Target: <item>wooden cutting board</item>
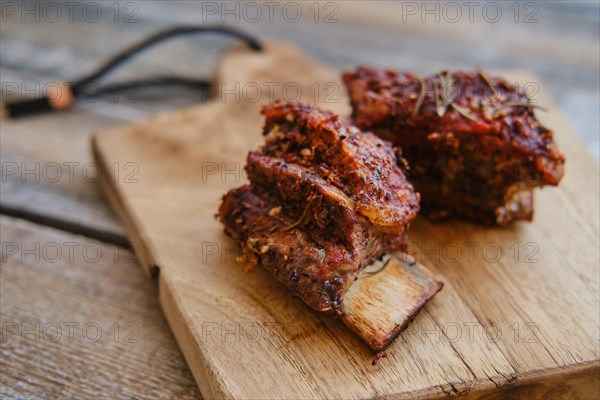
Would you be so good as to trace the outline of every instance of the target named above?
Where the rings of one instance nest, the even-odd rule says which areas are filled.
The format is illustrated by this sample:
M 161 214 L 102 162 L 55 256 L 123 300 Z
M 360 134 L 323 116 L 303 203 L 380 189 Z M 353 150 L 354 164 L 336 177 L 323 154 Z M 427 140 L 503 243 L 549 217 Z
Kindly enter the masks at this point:
M 560 187 L 537 191 L 535 222 L 516 224 L 508 228 L 485 228 L 458 221 L 435 224 L 418 218 L 411 229 L 412 251 L 417 260 L 445 278 L 446 286 L 421 313 L 376 366 L 371 365 L 372 355 L 365 345 L 339 322 L 316 314 L 261 269 L 248 274 L 235 262 L 236 248 L 214 217 L 222 194 L 246 181 L 243 171 L 246 152 L 262 142 L 260 106 L 274 97 L 320 103 L 323 107 L 348 115 L 350 110 L 338 72 L 323 66 L 289 45 L 270 43 L 261 54 L 240 47 L 226 54 L 218 68 L 219 92 L 211 102 L 96 134 L 92 144 L 95 159 L 102 168 L 104 188 L 124 224 L 147 274 L 158 275 L 160 300 L 170 324 L 205 398 L 347 398 L 402 397 L 437 398 L 468 393 L 474 397 L 510 396 L 585 398 L 595 396 L 600 388 L 599 335 L 599 166 L 542 90 L 535 95 L 550 112 L 538 114 L 545 124 L 555 129 L 558 143 L 567 156 L 567 173 Z M 517 83 L 537 82 L 536 78 L 526 74 L 508 74 Z

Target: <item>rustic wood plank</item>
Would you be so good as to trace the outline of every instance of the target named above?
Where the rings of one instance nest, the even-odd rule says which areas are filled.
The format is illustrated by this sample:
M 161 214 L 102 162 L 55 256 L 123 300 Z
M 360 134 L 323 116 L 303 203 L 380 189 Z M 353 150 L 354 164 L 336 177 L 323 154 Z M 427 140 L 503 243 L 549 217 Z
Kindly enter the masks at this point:
M 548 89 L 597 157 L 600 150 L 598 143 L 598 19 L 597 4 L 588 3 L 567 7 L 559 3 L 540 3 L 540 23 L 526 25 L 503 22 L 496 24 L 421 24 L 418 18 L 402 24 L 397 10 L 403 6 L 390 3 L 368 3 L 369 13 L 360 2 L 342 2 L 337 16 L 340 22 L 333 24 L 314 23 L 308 18 L 293 24 L 278 19 L 276 23 L 241 23 L 241 27 L 261 36 L 294 42 L 313 55 L 342 70 L 364 62 L 427 73 L 443 68 L 502 67 L 525 67 L 543 78 L 544 87 Z M 167 7 L 160 2 L 140 2 L 136 24 L 113 23 L 107 10 L 113 3 L 100 4 L 108 17 L 92 25 L 78 18 L 73 24 L 63 19 L 57 23 L 20 21 L 20 16 L 10 17 L 0 25 L 2 55 L 0 73 L 2 83 L 49 82 L 58 79 L 70 79 L 90 70 L 120 47 L 157 29 L 177 23 L 199 23 L 202 4 L 190 2 L 174 2 Z M 188 91 L 180 91 L 145 95 L 138 104 L 113 104 L 107 101 L 85 104 L 70 113 L 81 113 L 80 118 L 69 117 L 65 129 L 58 129 L 61 117 L 44 116 L 11 137 L 14 127 L 2 120 L 2 161 L 46 164 L 53 161 L 59 150 L 69 154 L 58 159 L 85 163 L 91 160 L 84 150 L 88 133 L 125 121 L 141 120 L 154 112 L 180 107 L 200 101 Z M 3 181 L 0 193 L 0 211 L 119 243 L 125 244 L 124 231 L 98 193 L 97 184 L 85 181 L 74 184 L 24 182 L 11 180 Z M 580 166 L 592 165 L 577 143 L 570 152 L 578 156 L 569 159 L 568 168 L 576 168 L 585 178 L 565 181 L 563 187 L 567 191 L 544 197 L 549 210 L 568 209 L 580 216 L 572 225 L 584 232 L 580 249 L 560 239 L 564 229 L 560 219 L 547 217 L 544 229 L 535 232 L 554 244 L 553 254 L 562 260 L 581 281 L 581 287 L 597 297 L 598 273 L 587 267 L 586 260 L 597 255 L 598 241 L 587 233 L 597 233 L 598 207 L 593 202 L 573 204 L 570 200 L 580 193 L 595 189 L 585 182 L 597 181 L 597 169 L 581 170 Z M 112 78 L 129 79 L 137 74 L 178 73 L 193 76 L 208 76 L 221 47 L 228 43 L 215 38 L 195 38 L 168 45 L 145 56 Z M 560 372 L 546 379 L 566 387 L 563 392 L 537 384 L 517 386 L 510 395 L 536 397 L 560 396 L 585 387 L 598 387 L 596 379 L 584 366 L 579 378 L 572 373 L 566 381 Z M 476 357 L 466 358 L 466 364 L 477 372 L 477 380 L 496 375 L 494 364 Z M 425 310 L 440 327 L 452 326 L 451 314 L 435 309 Z M 490 351 L 488 342 L 474 343 L 458 342 L 451 343 L 463 357 L 471 347 Z M 502 382 L 513 380 L 512 366 L 501 362 Z M 447 290 L 439 296 L 450 296 L 448 302 L 463 302 L 457 294 Z M 470 309 L 465 308 L 465 320 L 481 324 Z M 37 139 L 24 146 L 19 145 L 19 140 L 29 135 Z M 221 15 L 213 15 L 207 21 L 220 22 Z M 71 153 L 68 149 L 73 142 L 78 150 Z M 51 128 L 46 135 L 42 135 L 48 122 Z M 52 146 L 39 146 L 47 140 L 52 142 Z M 452 271 L 453 263 L 442 266 Z M 532 381 L 540 381 L 534 374 L 530 374 Z M 3 141 L 8 133 L 12 141 Z M 520 382 L 526 382 L 528 378 L 519 377 Z M 30 397 L 41 396 L 32 391 Z M 560 146 L 570 146 L 568 140 Z M 593 397 L 590 393 L 580 398 Z
M 239 174 L 224 174 L 243 160 L 247 150 L 261 142 L 259 102 L 214 102 L 100 134 L 94 141 L 95 158 L 103 165 L 126 159 L 136 159 L 143 166 L 142 185 L 130 186 L 103 181 L 132 238 L 144 252 L 143 263 L 149 272 L 158 268 L 163 308 L 203 393 L 208 397 L 441 397 L 449 394 L 492 395 L 497 391 L 569 397 L 592 393 L 600 382 L 599 324 L 594 276 L 599 275 L 597 250 L 586 248 L 598 241 L 596 222 L 583 228 L 584 221 L 597 215 L 598 191 L 579 188 L 598 179 L 598 162 L 584 150 L 548 98 L 542 97 L 551 110 L 543 120 L 556 131 L 569 161 L 564 187 L 538 192 L 536 222 L 504 228 L 486 228 L 459 222 L 433 224 L 419 218 L 411 231 L 417 259 L 444 277 L 449 285 L 431 302 L 377 368 L 370 367 L 367 349 L 336 322 L 314 314 L 261 270 L 245 275 L 235 262 L 235 247 L 212 216 L 222 194 L 229 188 L 240 185 Z M 263 55 L 238 50 L 225 57 L 219 69 L 221 79 L 238 82 L 295 81 L 302 86 L 339 79 L 337 73 L 320 66 L 288 46 L 274 44 Z M 248 338 L 240 327 L 273 326 L 285 326 L 270 337 Z M 249 360 L 274 367 L 246 374 L 238 368 Z M 575 266 L 562 256 L 559 241 L 580 255 Z M 528 262 L 525 245 L 531 242 L 539 247 L 537 263 Z M 321 104 L 346 114 L 349 110 L 342 91 L 339 103 Z M 444 251 L 454 244 L 463 248 L 463 256 L 456 261 Z M 481 249 L 493 246 L 506 256 L 497 260 Z M 220 167 L 212 174 L 202 173 L 205 163 L 215 163 Z M 464 243 L 480 243 L 471 260 Z M 521 252 L 515 260 L 509 251 L 516 241 Z M 534 79 L 530 75 L 516 74 L 515 81 Z M 571 241 L 568 232 L 576 232 L 580 239 Z M 562 228 L 556 231 L 551 218 Z
M 5 398 L 96 398 L 100 397 L 169 398 L 195 399 L 201 397 L 158 305 L 156 288 L 140 272 L 135 256 L 127 249 L 2 215 L 0 219 L 2 231 L 2 265 L 0 269 L 1 330 L 0 375 L 0 395 Z
M 166 103 L 153 91 L 136 94 L 124 93 L 132 97 L 125 103 L 113 103 L 110 98 L 103 100 L 89 99 L 67 113 L 37 116 L 25 119 L 12 120 L 2 116 L 2 134 L 0 138 L 2 165 L 2 181 L 3 189 L 0 193 L 0 210 L 4 213 L 28 219 L 126 246 L 127 242 L 123 229 L 98 189 L 97 169 L 89 155 L 89 137 L 96 130 L 146 118 L 155 113 L 175 109 L 186 104 L 203 102 L 207 95 L 189 90 L 170 89 L 162 92 L 172 100 Z M 4 85 L 16 83 L 27 88 L 43 87 L 66 77 L 51 75 L 42 76 L 38 73 L 27 74 L 4 67 L 0 69 Z M 113 174 L 115 179 L 135 178 L 135 165 L 114 165 Z M 3 93 L 3 100 L 10 101 L 20 97 L 11 93 Z
M 45 221 L 54 225 L 84 233 L 113 242 L 126 243 L 124 231 L 107 204 L 97 185 L 98 178 L 98 169 L 89 156 L 87 141 L 92 132 L 93 127 L 107 127 L 117 125 L 121 121 L 83 112 L 75 112 L 62 115 L 34 118 L 18 121 L 2 120 L 3 131 L 0 139 L 2 163 L 2 183 L 3 189 L 0 193 L 0 206 L 2 212 L 34 220 Z M 122 179 L 127 172 L 120 166 L 115 166 L 116 179 Z
M 128 243 L 121 225 L 98 189 L 98 169 L 89 155 L 89 138 L 95 129 L 100 129 L 146 118 L 156 110 L 157 102 L 136 100 L 133 104 L 115 104 L 106 100 L 85 102 L 68 113 L 34 117 L 20 120 L 2 119 L 2 134 L 0 138 L 2 165 L 2 181 L 3 189 L 0 195 L 0 209 L 3 213 L 21 217 L 125 246 Z M 24 74 L 2 67 L 4 83 L 19 81 L 31 88 L 41 82 L 42 87 L 53 80 L 42 80 L 37 74 Z M 113 165 L 112 179 L 125 179 L 135 184 L 135 165 Z M 161 104 L 157 110 L 164 111 L 175 105 Z M 9 102 L 18 96 L 6 96 Z M 145 108 L 136 108 L 135 104 L 144 104 Z M 195 101 L 200 101 L 200 95 L 196 95 Z

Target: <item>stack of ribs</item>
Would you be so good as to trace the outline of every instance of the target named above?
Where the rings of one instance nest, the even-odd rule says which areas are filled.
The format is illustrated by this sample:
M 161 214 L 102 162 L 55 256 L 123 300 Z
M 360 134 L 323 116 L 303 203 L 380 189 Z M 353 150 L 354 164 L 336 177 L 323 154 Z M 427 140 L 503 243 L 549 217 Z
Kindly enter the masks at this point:
M 369 130 L 401 147 L 410 167 L 410 180 L 422 197 L 421 206 L 423 213 L 433 218 L 457 216 L 487 224 L 505 225 L 514 220 L 531 220 L 533 215 L 533 188 L 545 185 L 557 185 L 563 176 L 565 160 L 553 141 L 553 133 L 538 122 L 534 115 L 534 105 L 524 91 L 500 78 L 492 78 L 481 72 L 443 72 L 423 80 L 413 74 L 377 68 L 360 67 L 353 72 L 342 75 L 351 97 L 354 123 L 360 128 Z
M 416 291 L 414 304 L 386 304 L 401 309 L 408 307 L 409 311 L 374 333 L 377 321 L 363 321 L 356 301 L 357 293 L 352 294 L 353 309 L 344 308 L 344 295 L 365 267 L 379 260 L 387 253 L 407 248 L 407 227 L 419 210 L 419 197 L 407 179 L 402 168 L 404 161 L 390 143 L 368 132 L 363 132 L 338 116 L 308 105 L 277 102 L 263 108 L 266 119 L 264 129 L 265 143 L 259 150 L 248 152 L 246 170 L 250 184 L 233 190 L 224 196 L 218 215 L 225 227 L 226 233 L 239 242 L 243 250 L 241 260 L 249 267 L 260 264 L 314 310 L 339 316 L 376 351 L 382 351 L 414 315 L 443 286 L 439 281 L 422 276 L 407 279 Z M 371 315 L 377 314 L 386 310 L 371 310 Z

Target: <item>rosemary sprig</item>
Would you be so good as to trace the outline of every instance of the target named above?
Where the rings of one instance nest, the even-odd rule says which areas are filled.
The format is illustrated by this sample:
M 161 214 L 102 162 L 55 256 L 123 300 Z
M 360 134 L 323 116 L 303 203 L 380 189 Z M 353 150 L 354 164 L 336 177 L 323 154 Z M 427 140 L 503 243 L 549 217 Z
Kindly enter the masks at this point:
M 497 95 L 497 90 L 496 86 L 487 74 L 478 67 L 477 66 L 477 71 L 480 77 L 481 77 L 491 90 L 494 96 Z
M 437 88 L 435 84 L 433 89 L 436 89 L 436 107 L 437 113 L 440 117 L 444 116 L 448 108 L 449 107 L 453 108 L 463 117 L 473 121 L 477 121 L 477 118 L 473 115 L 466 109 L 456 104 L 451 100 L 447 97 L 445 90 L 447 90 L 454 84 L 454 80 L 444 71 L 440 73 L 439 72 L 438 76 L 440 80 L 440 88 L 438 93 Z
M 503 104 L 505 107 L 516 106 L 530 107 L 531 108 L 538 109 L 541 111 L 548 112 L 548 109 L 546 108 L 533 103 L 520 101 L 514 101 L 510 102 L 507 102 Z
M 446 71 L 442 71 L 441 73 L 438 73 L 439 83 L 440 87 L 438 92 L 437 85 L 434 85 L 434 89 L 436 97 L 436 109 L 438 116 L 443 117 L 447 110 L 448 105 L 450 104 L 450 100 L 446 96 L 445 92 L 445 88 L 452 86 L 454 82 L 452 78 L 448 75 Z
M 468 119 L 474 121 L 478 121 L 478 119 L 474 116 L 466 109 L 454 103 L 450 103 L 449 106 L 455 109 L 459 114 Z
M 423 79 L 419 77 L 418 79 L 420 84 L 420 92 L 416 102 L 415 107 L 413 111 L 412 116 L 416 116 L 420 111 L 422 104 L 424 100 L 426 88 L 426 84 L 424 80 Z
M 297 226 L 302 223 L 302 222 L 306 217 L 308 214 L 309 209 L 313 202 L 317 198 L 312 198 L 307 204 L 303 212 L 297 221 L 286 227 L 285 230 L 286 232 L 289 231 Z
M 500 116 L 505 114 L 508 108 L 512 106 L 519 106 L 528 107 L 541 110 L 545 112 L 549 111 L 545 108 L 532 103 L 524 102 L 516 101 L 518 102 L 508 102 L 504 103 L 502 107 L 495 112 L 492 116 L 492 120 Z
M 438 88 L 438 84 L 434 82 L 434 93 L 436 104 L 436 112 L 438 116 L 442 117 L 445 113 L 445 108 L 443 105 L 442 100 L 440 94 L 440 90 L 442 90 Z

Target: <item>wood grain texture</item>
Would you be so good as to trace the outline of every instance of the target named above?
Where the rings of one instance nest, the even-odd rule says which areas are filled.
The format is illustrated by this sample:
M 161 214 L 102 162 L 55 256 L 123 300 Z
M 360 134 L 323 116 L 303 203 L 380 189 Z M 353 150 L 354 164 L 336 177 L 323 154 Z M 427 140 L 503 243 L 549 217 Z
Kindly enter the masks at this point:
M 402 3 L 341 2 L 336 24 L 315 23 L 310 12 L 298 23 L 287 23 L 278 15 L 275 23 L 242 21 L 238 26 L 263 38 L 275 38 L 295 43 L 315 57 L 339 69 L 350 68 L 364 62 L 427 73 L 444 68 L 519 68 L 534 71 L 585 140 L 587 148 L 598 154 L 599 54 L 597 4 L 593 2 L 578 3 L 540 2 L 539 22 L 534 24 L 513 24 L 507 10 L 501 22 L 492 24 L 462 22 L 454 24 L 421 23 L 419 14 L 404 24 L 399 13 Z M 57 80 L 71 80 L 93 69 L 118 49 L 157 30 L 179 23 L 221 22 L 221 14 L 202 16 L 202 2 L 152 2 L 134 2 L 138 7 L 134 23 L 126 23 L 122 12 L 115 22 L 112 2 L 94 2 L 102 8 L 103 18 L 93 24 L 81 18 L 81 5 L 77 5 L 76 19 L 70 22 L 66 6 L 59 21 L 35 20 L 35 16 L 3 15 L 0 27 L 0 79 L 3 102 L 9 98 L 9 84 L 15 84 L 30 95 L 36 88 Z M 171 89 L 140 93 L 131 103 L 120 96 L 114 104 L 112 99 L 85 102 L 67 114 L 44 116 L 16 123 L 1 119 L 0 151 L 3 179 L 6 171 L 4 162 L 26 163 L 28 168 L 58 160 L 84 164 L 91 161 L 86 149 L 91 132 L 128 121 L 140 121 L 156 113 L 201 102 L 203 97 L 189 90 Z M 25 181 L 12 177 L 2 181 L 0 211 L 96 238 L 124 244 L 127 240 L 121 227 L 99 193 L 97 182 L 82 179 L 79 168 L 77 182 L 35 182 L 30 175 Z M 196 77 L 209 77 L 219 51 L 230 44 L 231 40 L 208 37 L 177 40 L 150 52 L 110 77 L 108 81 L 119 81 L 157 74 L 179 74 Z M 43 365 L 62 365 L 63 353 L 46 351 L 47 360 L 36 358 L 23 369 L 19 357 L 4 358 L 0 374 L 11 379 L 2 380 L 2 397 L 74 397 L 50 393 L 70 393 L 84 384 L 75 378 L 64 379 L 44 378 Z M 598 277 L 586 269 L 586 260 L 595 255 L 586 246 L 574 247 L 562 239 L 562 219 L 549 219 L 545 234 L 562 258 L 589 288 L 597 288 Z M 587 370 L 581 369 L 582 379 L 571 373 L 565 381 L 560 369 L 551 379 L 544 373 L 549 385 L 540 387 L 538 374 L 527 375 L 535 384 L 517 386 L 510 396 L 543 398 L 546 389 L 555 396 L 571 397 L 580 384 L 595 388 Z M 39 296 L 39 285 L 27 285 L 22 282 L 43 280 L 47 288 L 55 284 L 56 274 L 40 276 L 37 269 L 21 268 L 18 282 L 3 280 L 3 293 L 5 285 L 18 285 L 22 298 L 35 302 L 35 311 L 41 316 L 53 314 L 59 305 Z M 495 365 L 477 356 L 491 345 L 485 340 L 452 342 L 481 381 L 496 374 Z M 426 310 L 442 327 L 446 323 L 452 339 L 455 308 L 464 307 L 461 313 L 469 321 L 478 321 L 449 285 L 440 295 L 447 299 L 435 308 Z M 582 216 L 577 226 L 585 232 L 597 232 L 597 204 L 572 204 L 565 195 L 554 202 L 553 206 L 564 207 Z M 105 382 L 136 382 L 133 388 L 141 388 L 135 368 L 105 369 L 100 374 L 85 374 L 87 388 Z M 587 170 L 578 172 L 586 179 L 568 180 L 573 193 L 595 189 L 589 182 L 597 182 L 597 169 L 582 161 Z M 72 348 L 68 356 L 92 365 L 97 354 Z M 126 351 L 119 353 L 121 363 L 140 366 L 135 353 Z M 111 317 L 115 309 L 95 307 L 89 318 Z M 1 310 L 3 316 L 18 311 L 22 305 L 3 301 Z M 16 354 L 30 354 L 31 347 L 19 340 L 11 350 Z M 574 143 L 568 167 L 578 159 L 583 146 Z M 77 398 L 98 398 L 97 391 L 78 390 Z M 170 375 L 175 387 L 179 378 L 185 387 L 190 374 Z M 3 218 L 2 241 L 10 237 Z M 89 274 L 87 286 L 92 286 L 99 275 Z M 66 260 L 60 267 L 70 270 L 76 267 Z M 34 237 L 45 229 L 32 225 Z M 134 397 L 152 397 L 141 389 Z M 69 312 L 79 313 L 74 303 Z M 226 22 L 232 23 L 235 16 L 229 15 Z M 586 241 L 597 248 L 597 240 Z M 118 286 L 119 280 L 105 283 Z M 594 397 L 592 392 L 580 398 Z M 152 388 L 155 380 L 146 383 Z
M 417 263 L 410 257 L 403 253 L 399 252 L 365 267 L 344 294 L 343 301 L 341 305 L 341 321 L 367 343 L 373 351 L 383 351 L 391 344 L 398 334 L 406 328 L 419 312 L 430 300 L 437 293 L 443 288 L 443 279 L 439 276 L 434 276 L 428 269 Z
M 124 230 L 107 204 L 98 186 L 98 169 L 90 157 L 87 140 L 91 132 L 85 128 L 87 124 L 108 127 L 122 121 L 104 118 L 94 114 L 84 113 L 74 113 L 41 118 L 35 118 L 19 121 L 3 121 L 1 138 L 2 178 L 3 189 L 0 193 L 0 206 L 3 212 L 22 217 L 28 217 L 61 228 L 123 245 L 127 243 Z M 122 175 L 116 179 L 123 179 L 123 175 L 129 172 L 124 170 L 124 166 L 115 166 L 114 171 Z
M 129 250 L 92 239 L 63 232 L 14 218 L 2 216 L 0 222 L 2 229 L 2 265 L 0 269 L 1 332 L 0 337 L 0 396 L 4 398 L 169 398 L 196 399 L 201 397 L 160 309 L 155 286 L 140 273 L 136 258 Z
M 140 182 L 134 186 L 102 181 L 142 256 L 142 263 L 150 274 L 158 267 L 161 303 L 203 394 L 207 397 L 266 398 L 297 398 L 442 397 L 453 394 L 468 394 L 475 397 L 514 393 L 545 397 L 587 397 L 599 388 L 598 305 L 598 191 L 585 185 L 598 181 L 598 162 L 588 154 L 546 96 L 541 96 L 551 111 L 541 119 L 555 130 L 569 163 L 562 187 L 538 192 L 535 222 L 504 228 L 484 228 L 461 222 L 434 224 L 419 218 L 411 231 L 413 256 L 445 278 L 447 284 L 388 352 L 390 356 L 372 368 L 371 355 L 365 346 L 339 323 L 315 314 L 260 269 L 248 275 L 235 263 L 236 249 L 213 217 L 221 195 L 244 180 L 241 170 L 246 151 L 260 143 L 262 119 L 258 113 L 261 101 L 217 102 L 157 117 L 143 123 L 121 127 L 96 135 L 93 145 L 96 160 L 102 165 L 133 159 L 140 164 Z M 263 55 L 241 49 L 230 53 L 219 66 L 219 78 L 229 83 L 297 82 L 302 87 L 325 82 L 339 82 L 338 73 L 325 68 L 290 46 L 271 44 Z M 321 105 L 346 114 L 349 110 L 342 91 L 338 102 Z M 511 74 L 515 82 L 536 78 L 522 74 Z

